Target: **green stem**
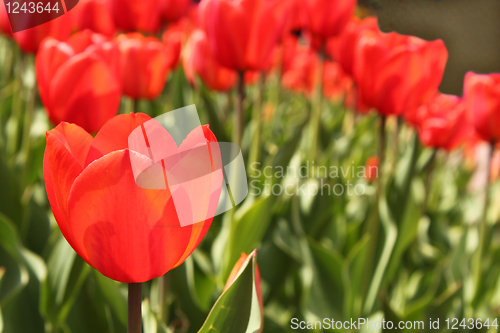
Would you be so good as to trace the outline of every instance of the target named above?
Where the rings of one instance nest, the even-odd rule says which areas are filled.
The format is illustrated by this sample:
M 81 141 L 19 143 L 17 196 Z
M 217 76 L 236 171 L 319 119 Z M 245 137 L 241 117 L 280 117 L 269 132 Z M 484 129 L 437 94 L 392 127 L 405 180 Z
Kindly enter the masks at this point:
M 264 88 L 264 76 L 261 72 L 259 79 L 258 86 L 258 94 L 256 106 L 253 111 L 253 120 L 255 128 L 250 153 L 249 164 L 249 168 L 254 162 L 258 162 L 260 158 L 261 145 L 262 125 L 262 112 Z M 250 170 L 254 170 L 256 168 L 250 168 Z
M 437 149 L 433 149 L 432 155 L 428 163 L 427 168 L 427 173 L 425 183 L 425 192 L 422 210 L 422 213 L 426 214 L 425 213 L 427 208 L 431 190 L 432 188 L 432 184 L 435 166 L 436 163 Z
M 495 145 L 494 141 L 490 143 L 490 150 L 487 161 L 487 171 L 485 177 L 484 200 L 481 217 L 478 223 L 478 227 L 479 241 L 475 257 L 473 263 L 474 265 L 473 270 L 475 279 L 474 284 L 474 295 L 473 304 L 477 305 L 480 297 L 480 291 L 482 284 L 482 279 L 483 269 L 486 260 L 485 255 L 488 251 L 490 241 L 489 240 L 489 232 L 487 222 L 488 207 L 490 202 L 490 193 L 489 186 L 490 182 L 491 166 Z
M 133 111 L 134 113 L 138 113 L 139 111 L 139 101 L 138 99 L 134 99 L 133 102 Z
M 245 97 L 244 73 L 245 72 L 239 72 L 238 82 L 237 99 L 235 117 L 235 121 L 233 135 L 233 143 L 241 147 L 242 138 L 243 134 L 243 104 Z
M 383 189 L 383 170 L 385 158 L 385 153 L 386 139 L 385 135 L 386 127 L 386 116 L 380 115 L 379 137 L 378 140 L 378 156 L 379 160 L 377 185 L 376 194 L 374 201 L 374 210 L 370 220 L 368 222 L 365 233 L 369 238 L 369 248 L 365 268 L 365 279 L 366 293 L 370 284 L 370 280 L 373 275 L 373 267 L 376 257 L 380 221 L 379 214 L 379 202 L 384 192 Z
M 323 47 L 319 50 L 318 78 L 317 76 L 315 103 L 312 108 L 311 126 L 310 129 L 312 137 L 309 155 L 309 160 L 314 162 L 316 155 L 316 151 L 318 147 L 319 136 L 321 116 L 322 105 L 323 99 L 323 93 L 322 78 L 324 62 Z
M 127 333 L 142 333 L 142 308 L 141 310 L 142 302 L 142 283 L 129 283 L 128 286 L 128 326 Z
M 167 324 L 168 320 L 168 304 L 167 299 L 168 301 L 169 281 L 169 275 L 168 273 L 159 278 L 159 319 L 166 324 Z

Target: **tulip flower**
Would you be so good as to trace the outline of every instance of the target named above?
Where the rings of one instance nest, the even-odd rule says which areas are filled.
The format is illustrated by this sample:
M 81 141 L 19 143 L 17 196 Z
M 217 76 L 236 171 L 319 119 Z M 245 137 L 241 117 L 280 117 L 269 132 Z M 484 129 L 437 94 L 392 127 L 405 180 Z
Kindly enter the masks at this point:
M 63 121 L 72 122 L 82 127 L 89 132 L 95 132 L 118 112 L 121 95 L 120 84 L 117 74 L 118 50 L 115 43 L 107 41 L 104 36 L 87 31 L 76 34 L 66 42 L 60 42 L 53 38 L 49 38 L 44 41 L 37 55 L 35 64 L 37 80 L 41 99 L 52 122 L 57 124 Z
M 361 34 L 365 30 L 378 31 L 377 19 L 372 17 L 361 20 L 354 15 L 339 36 L 329 39 L 326 44 L 326 52 L 336 61 L 340 63 L 344 72 L 349 75 L 353 75 L 354 57 L 356 46 Z
M 499 113 L 500 101 L 500 74 L 496 73 L 484 75 L 470 72 L 466 74 L 464 84 L 464 96 L 466 100 L 469 115 L 475 129 L 481 138 L 489 142 L 494 142 L 500 140 L 500 117 Z
M 230 274 L 225 286 L 224 291 L 226 291 L 236 279 L 240 273 L 246 266 L 245 264 L 251 255 L 253 254 L 255 256 L 257 252 L 255 249 L 252 254 L 247 255 L 242 252 L 240 257 L 234 266 Z M 255 270 L 255 287 L 261 315 L 261 327 L 258 333 L 260 333 L 263 331 L 264 313 L 264 307 L 262 291 L 261 282 L 261 278 L 259 269 L 256 263 Z
M 176 21 L 185 15 L 188 11 L 189 7 L 191 3 L 191 0 L 163 0 L 162 9 L 162 16 L 165 20 L 170 21 Z
M 310 96 L 314 90 L 318 68 L 318 58 L 316 53 L 308 47 L 301 47 L 296 53 L 289 69 L 282 74 L 282 82 L 283 86 L 294 91 L 303 93 L 306 95 Z
M 336 62 L 326 61 L 323 68 L 323 94 L 327 97 L 334 100 L 340 100 L 345 98 L 345 103 L 347 107 L 355 107 L 355 98 L 353 82 L 352 78 L 344 72 L 340 64 Z
M 47 36 L 60 41 L 64 41 L 68 39 L 70 35 L 72 27 L 72 15 L 63 15 L 53 20 L 38 26 L 18 32 L 13 35 L 16 42 L 23 51 L 27 53 L 36 53 L 38 50 L 42 42 Z
M 6 11 L 5 6 L 2 0 L 0 4 L 0 33 L 1 33 L 7 36 L 12 37 L 13 34 L 9 19 Z
M 159 96 L 164 87 L 169 70 L 178 60 L 180 49 L 180 44 L 171 48 L 167 47 L 154 37 L 146 37 L 138 33 L 131 33 L 118 36 L 118 40 L 120 52 L 120 72 L 123 89 L 124 94 L 134 99 L 146 98 L 147 99 L 154 99 Z
M 430 103 L 420 107 L 418 112 L 420 116 L 418 128 L 418 131 L 421 142 L 427 147 L 440 148 L 450 151 L 456 148 L 464 142 L 472 133 L 467 117 L 465 103 L 461 98 L 453 95 L 437 94 Z
M 237 72 L 222 66 L 215 60 L 210 51 L 205 33 L 201 30 L 198 29 L 193 33 L 188 41 L 184 52 L 183 65 L 186 76 L 189 82 L 193 85 L 195 84 L 195 76 L 198 75 L 207 87 L 213 90 L 220 91 L 226 91 L 230 89 L 235 85 L 237 78 Z
M 367 159 L 365 167 L 365 178 L 368 182 L 372 182 L 378 178 L 379 174 L 379 158 L 376 156 L 372 156 Z
M 134 0 L 109 0 L 111 10 L 116 26 L 120 29 L 127 31 L 140 31 L 150 33 L 157 32 L 160 26 L 160 22 L 162 7 L 163 5 L 161 0 L 144 0 L 140 1 Z
M 107 36 L 113 36 L 116 30 L 112 15 L 111 14 L 109 4 L 107 0 L 86 0 L 79 3 L 74 14 L 75 18 L 75 24 L 78 30 L 81 31 L 88 29 Z
M 238 71 L 253 70 L 262 70 L 268 62 L 275 46 L 282 36 L 288 19 L 290 3 L 279 0 L 243 0 L 239 1 L 229 0 L 203 0 L 199 6 L 199 16 L 200 24 L 206 33 L 212 53 L 221 65 Z
M 63 122 L 47 133 L 47 144 L 45 152 L 43 170 L 47 193 L 54 215 L 63 235 L 75 251 L 91 266 L 109 278 L 126 283 L 140 283 L 163 275 L 168 271 L 180 265 L 192 252 L 203 238 L 211 224 L 212 218 L 184 227 L 180 226 L 172 196 L 168 188 L 155 190 L 142 188 L 137 185 L 131 164 L 134 160 L 139 163 L 149 158 L 128 149 L 128 137 L 133 130 L 152 118 L 144 114 L 123 114 L 113 118 L 105 124 L 94 138 L 83 129 L 76 125 Z M 216 138 L 207 126 L 203 126 L 204 141 L 216 142 Z M 196 145 L 200 143 L 187 140 L 179 149 L 184 149 L 188 145 Z
M 416 37 L 400 35 L 396 33 L 383 34 L 365 30 L 357 45 L 355 54 L 354 75 L 360 97 L 363 103 L 374 108 L 383 115 L 400 115 L 406 112 L 411 112 L 423 104 L 427 103 L 436 93 L 441 82 L 448 55 L 446 48 L 442 40 L 428 42 Z
M 305 0 L 306 4 L 305 9 L 307 13 L 308 21 L 307 27 L 314 37 L 324 40 L 327 38 L 337 36 L 347 24 L 352 16 L 353 16 L 356 5 L 356 0 Z

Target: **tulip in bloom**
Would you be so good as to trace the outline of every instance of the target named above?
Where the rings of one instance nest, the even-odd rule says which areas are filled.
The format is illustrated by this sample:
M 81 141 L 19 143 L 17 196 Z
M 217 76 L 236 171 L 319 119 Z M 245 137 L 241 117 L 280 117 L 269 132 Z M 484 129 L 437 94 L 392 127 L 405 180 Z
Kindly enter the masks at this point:
M 349 75 L 353 75 L 354 59 L 355 50 L 361 34 L 364 30 L 370 30 L 376 32 L 378 31 L 378 26 L 377 19 L 372 17 L 361 20 L 354 15 L 338 37 L 330 38 L 326 44 L 326 51 L 335 61 L 339 62 L 345 72 Z
M 283 86 L 294 91 L 302 93 L 309 96 L 313 93 L 317 78 L 319 66 L 319 59 L 315 51 L 305 46 L 300 46 L 295 50 L 295 54 L 291 63 L 282 76 L 282 82 Z
M 213 90 L 220 91 L 225 91 L 229 90 L 235 85 L 237 78 L 237 74 L 235 71 L 222 66 L 215 60 L 210 51 L 205 33 L 201 30 L 196 30 L 191 36 L 186 45 L 183 58 L 183 65 L 186 76 L 189 82 L 193 85 L 195 84 L 195 76 L 198 75 L 207 87 Z
M 450 151 L 456 148 L 464 142 L 472 134 L 472 130 L 467 119 L 465 103 L 461 98 L 453 95 L 437 94 L 430 103 L 420 107 L 418 113 L 418 131 L 421 142 L 426 146 L 436 148 L 441 148 Z
M 107 40 L 104 36 L 86 31 L 74 35 L 66 42 L 60 42 L 53 38 L 49 38 L 44 41 L 37 55 L 35 63 L 38 86 L 41 98 L 51 121 L 55 124 L 65 121 L 75 123 L 89 132 L 95 132 L 118 112 L 121 95 L 120 83 L 117 75 L 118 51 L 116 44 Z
M 9 19 L 6 10 L 3 0 L 1 0 L 0 3 L 0 33 L 1 33 L 7 36 L 12 37 L 13 34 Z
M 378 178 L 379 160 L 380 159 L 376 156 L 372 156 L 367 159 L 365 167 L 365 178 L 368 182 L 372 182 Z
M 57 40 L 62 41 L 67 40 L 70 35 L 72 27 L 72 15 L 64 15 L 41 25 L 15 33 L 13 38 L 22 50 L 27 53 L 36 53 L 38 50 L 43 40 L 47 37 L 51 37 Z
M 340 100 L 343 98 L 345 99 L 345 103 L 347 107 L 355 107 L 355 93 L 352 78 L 344 72 L 342 68 L 339 63 L 331 61 L 325 61 L 323 69 L 323 94 L 327 97 L 334 100 Z
M 127 31 L 140 31 L 150 33 L 158 31 L 160 24 L 161 13 L 163 4 L 161 0 L 144 0 L 140 1 L 134 0 L 109 0 L 111 10 L 116 26 L 120 29 Z
M 113 36 L 116 30 L 112 15 L 111 14 L 109 2 L 106 0 L 85 0 L 79 2 L 78 6 L 76 6 L 74 15 L 75 24 L 78 30 L 81 31 L 88 29 L 101 34 L 109 36 Z
M 306 5 L 305 9 L 308 17 L 308 24 L 307 26 L 312 35 L 323 40 L 330 37 L 336 36 L 339 34 L 349 21 L 349 19 L 353 16 L 356 5 L 356 0 L 306 0 Z
M 221 65 L 238 71 L 253 70 L 263 70 L 269 61 L 275 46 L 282 37 L 291 7 L 289 2 L 280 0 L 203 0 L 199 6 L 199 19 L 201 27 L 205 30 L 212 53 Z
M 104 125 L 94 138 L 79 126 L 63 122 L 47 133 L 47 144 L 45 152 L 43 170 L 47 193 L 54 215 L 63 235 L 75 251 L 90 265 L 109 278 L 126 283 L 140 283 L 163 275 L 168 271 L 178 266 L 189 256 L 203 238 L 211 224 L 212 218 L 181 228 L 169 188 L 155 190 L 142 188 L 137 185 L 131 165 L 134 161 L 140 164 L 150 158 L 128 149 L 128 136 L 135 129 L 152 118 L 144 114 L 117 115 Z M 216 142 L 216 138 L 207 126 L 203 126 L 204 142 Z M 193 147 L 200 143 L 192 140 L 185 140 L 179 149 Z
M 189 7 L 191 3 L 191 0 L 163 0 L 162 9 L 162 15 L 165 20 L 170 21 L 176 21 L 185 15 L 188 11 Z
M 360 97 L 363 103 L 374 108 L 383 115 L 399 115 L 405 112 L 411 112 L 423 104 L 427 103 L 435 94 L 441 82 L 448 55 L 446 48 L 442 40 L 438 40 L 430 42 L 411 36 L 405 36 L 394 33 L 386 34 L 365 30 L 357 45 L 355 54 L 354 75 Z
M 146 37 L 139 33 L 130 33 L 118 36 L 118 40 L 120 52 L 120 74 L 124 94 L 134 99 L 146 98 L 147 99 L 154 99 L 159 96 L 164 87 L 169 70 L 178 61 L 180 49 L 180 40 L 177 39 L 175 47 L 168 47 L 154 37 Z
M 494 142 L 500 140 L 500 74 L 496 73 L 484 75 L 470 72 L 465 76 L 464 89 L 464 96 L 466 100 L 468 112 L 477 133 L 485 140 L 489 142 Z

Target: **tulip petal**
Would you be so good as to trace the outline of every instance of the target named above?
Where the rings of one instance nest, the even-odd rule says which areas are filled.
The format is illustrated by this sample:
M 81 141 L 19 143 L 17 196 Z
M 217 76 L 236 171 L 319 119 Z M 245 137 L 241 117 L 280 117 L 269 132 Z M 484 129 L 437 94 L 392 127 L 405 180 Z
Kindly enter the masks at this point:
M 145 114 L 139 113 L 136 114 L 132 113 L 130 114 L 124 114 L 114 117 L 105 124 L 100 130 L 94 139 L 89 150 L 85 164 L 85 167 L 95 160 L 100 158 L 105 155 L 114 151 L 121 150 L 128 148 L 128 139 L 133 130 L 142 124 L 151 119 L 151 117 Z
M 192 234 L 198 240 L 203 237 L 211 222 L 211 218 L 197 226 L 180 227 L 173 201 L 168 190 L 151 190 L 140 188 L 135 183 L 131 167 L 131 158 L 141 158 L 141 156 L 127 149 L 110 153 L 90 164 L 76 180 L 70 194 L 68 206 L 71 230 L 75 236 L 75 241 L 81 249 L 89 264 L 110 278 L 127 283 L 142 282 L 161 276 L 178 264 L 187 251 L 191 252 Z

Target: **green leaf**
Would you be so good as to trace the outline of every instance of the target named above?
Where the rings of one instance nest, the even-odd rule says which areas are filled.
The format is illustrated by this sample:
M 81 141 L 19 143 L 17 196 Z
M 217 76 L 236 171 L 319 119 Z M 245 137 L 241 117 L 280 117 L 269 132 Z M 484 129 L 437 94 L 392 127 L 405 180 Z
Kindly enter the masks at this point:
M 253 333 L 260 329 L 261 325 L 261 315 L 256 294 L 255 279 L 256 251 L 249 255 L 238 276 L 229 287 L 219 298 L 212 309 L 199 333 L 213 333 L 217 332 L 224 333 L 228 332 L 235 333 Z
M 247 199 L 242 207 L 236 213 L 229 226 L 229 233 L 227 241 L 227 246 L 224 252 L 224 262 L 222 272 L 222 280 L 226 281 L 234 264 L 235 264 L 242 253 L 248 253 L 258 247 L 268 228 L 272 215 L 271 211 L 276 197 L 270 194 L 269 196 L 262 196 L 256 199 L 252 195 Z
M 113 312 L 117 316 L 121 323 L 126 325 L 127 321 L 127 302 L 126 298 L 120 290 L 120 283 L 112 280 L 106 277 L 100 273 L 96 270 L 92 270 L 102 293 L 104 297 L 109 304 Z

